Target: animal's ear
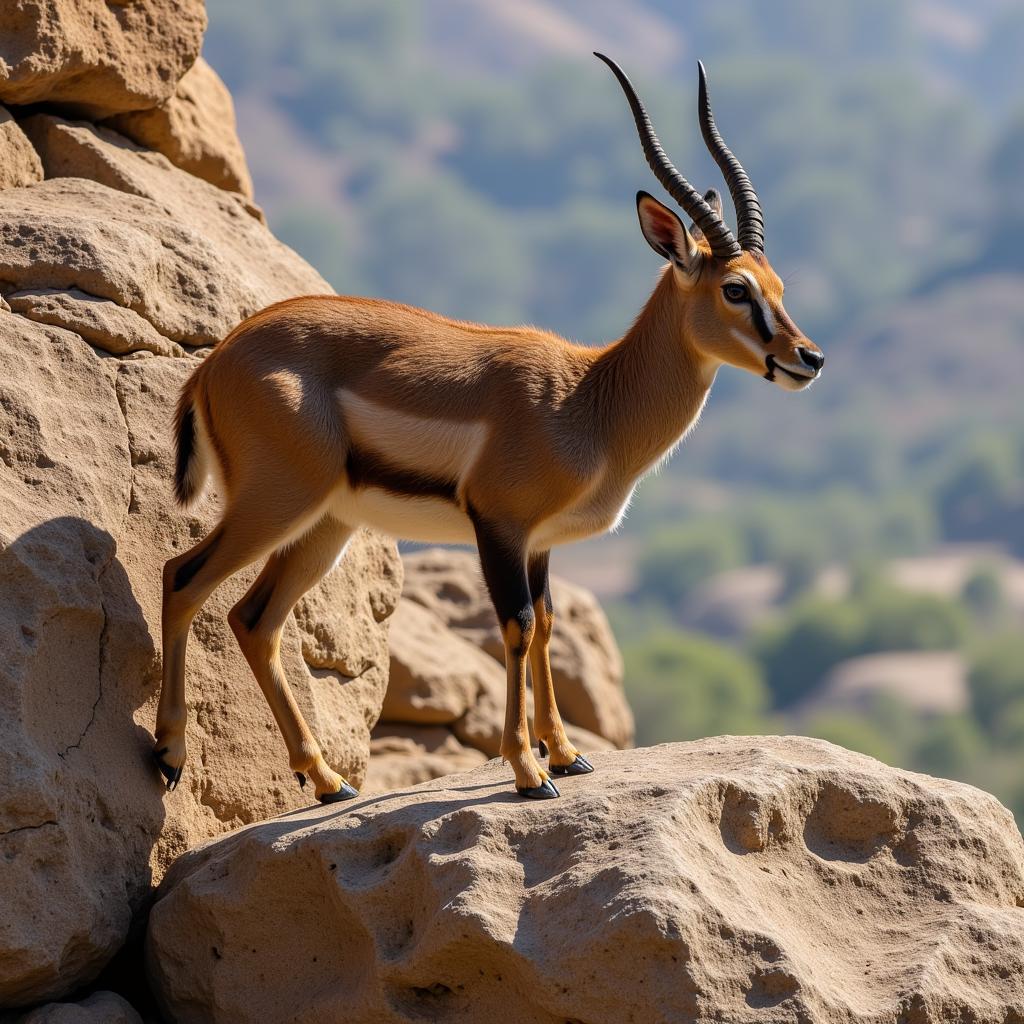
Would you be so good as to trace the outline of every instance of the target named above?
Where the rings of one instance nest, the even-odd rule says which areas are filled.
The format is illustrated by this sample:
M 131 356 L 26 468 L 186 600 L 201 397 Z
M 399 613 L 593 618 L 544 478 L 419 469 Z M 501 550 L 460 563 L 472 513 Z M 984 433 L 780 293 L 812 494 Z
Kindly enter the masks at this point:
M 717 189 L 711 188 L 706 191 L 703 196 L 704 200 L 710 207 L 715 214 L 721 219 L 723 218 L 723 206 L 721 196 Z M 691 223 L 689 230 L 692 237 L 698 241 L 704 238 L 703 232 L 696 223 Z
M 691 268 L 698 252 L 696 244 L 678 216 L 666 206 L 644 191 L 639 191 L 637 195 L 637 210 L 643 235 L 653 250 L 685 271 Z

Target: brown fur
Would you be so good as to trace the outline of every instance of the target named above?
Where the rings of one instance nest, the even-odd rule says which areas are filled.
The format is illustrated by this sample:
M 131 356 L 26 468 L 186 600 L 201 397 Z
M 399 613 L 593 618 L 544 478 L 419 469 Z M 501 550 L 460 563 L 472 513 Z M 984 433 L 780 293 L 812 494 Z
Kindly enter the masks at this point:
M 275 652 L 281 629 L 293 602 L 329 568 L 356 522 L 337 522 L 330 501 L 336 487 L 372 487 L 372 478 L 345 481 L 352 454 L 405 473 L 391 489 L 409 488 L 405 502 L 416 504 L 415 467 L 404 450 L 383 450 L 372 429 L 349 422 L 339 388 L 386 411 L 424 421 L 487 426 L 483 447 L 454 485 L 454 503 L 468 519 L 498 526 L 504 547 L 525 566 L 530 553 L 609 528 L 637 479 L 667 453 L 696 420 L 719 365 L 726 363 L 763 375 L 766 355 L 799 366 L 799 346 L 816 351 L 781 308 L 782 284 L 762 255 L 745 253 L 724 265 L 690 237 L 673 213 L 654 210 L 658 231 L 675 232 L 687 265 L 666 270 L 631 329 L 620 340 L 601 348 L 584 347 L 539 329 L 488 327 L 381 300 L 331 296 L 302 297 L 278 303 L 250 317 L 208 356 L 185 386 L 180 409 L 194 409 L 220 467 L 226 494 L 219 541 L 184 587 L 165 589 L 164 626 L 165 678 L 156 733 L 165 764 L 177 770 L 184 761 L 183 635 L 204 599 L 225 576 L 274 551 L 260 579 L 232 614 L 232 623 L 282 728 L 294 770 L 311 776 L 318 796 L 338 790 L 342 780 L 324 763 L 318 746 L 294 705 Z M 517 785 L 535 788 L 546 776 L 524 744 L 522 688 L 528 654 L 541 684 L 540 714 L 555 764 L 574 757 L 558 718 L 546 656 L 551 614 L 529 602 L 523 619 L 507 618 L 501 623 L 508 647 L 510 703 L 503 751 L 515 770 Z M 759 350 L 734 338 L 732 328 L 751 333 L 750 313 L 727 303 L 720 292 L 723 276 L 741 270 L 753 275 L 773 313 L 777 334 Z M 169 579 L 197 553 L 195 549 L 168 562 Z M 524 621 L 537 651 L 523 649 Z

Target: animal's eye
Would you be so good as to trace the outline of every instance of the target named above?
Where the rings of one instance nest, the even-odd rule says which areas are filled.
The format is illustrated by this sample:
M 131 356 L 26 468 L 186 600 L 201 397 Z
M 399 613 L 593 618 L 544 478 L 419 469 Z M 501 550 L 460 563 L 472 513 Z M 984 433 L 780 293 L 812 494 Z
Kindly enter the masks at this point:
M 733 303 L 739 303 L 749 300 L 749 292 L 747 286 L 733 282 L 724 285 L 722 289 L 724 295 L 727 300 Z

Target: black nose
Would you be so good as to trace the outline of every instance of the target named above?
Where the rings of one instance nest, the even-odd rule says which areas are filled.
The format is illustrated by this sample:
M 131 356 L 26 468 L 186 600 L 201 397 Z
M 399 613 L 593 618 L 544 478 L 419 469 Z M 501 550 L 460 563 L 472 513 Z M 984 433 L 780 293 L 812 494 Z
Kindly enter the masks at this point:
M 796 349 L 802 361 L 817 372 L 820 371 L 824 363 L 824 357 L 822 353 L 812 351 L 805 347 L 801 346 Z

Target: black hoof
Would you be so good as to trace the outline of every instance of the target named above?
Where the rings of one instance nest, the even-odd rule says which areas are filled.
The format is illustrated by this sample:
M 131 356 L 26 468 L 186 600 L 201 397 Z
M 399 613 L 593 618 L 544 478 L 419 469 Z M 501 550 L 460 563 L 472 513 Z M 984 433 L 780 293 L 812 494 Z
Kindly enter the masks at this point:
M 539 754 L 541 758 L 547 757 L 549 752 L 547 747 L 543 740 L 538 740 L 538 744 Z
M 296 772 L 295 774 L 301 789 L 304 789 L 306 785 L 306 776 L 301 772 Z
M 578 755 L 572 764 L 562 766 L 550 764 L 548 769 L 551 774 L 562 776 L 572 776 L 588 774 L 594 771 L 592 764 L 582 755 Z
M 359 795 L 358 791 L 347 782 L 343 782 L 341 788 L 336 792 L 323 794 L 318 798 L 321 803 L 328 804 L 345 801 L 356 797 Z
M 531 788 L 523 787 L 516 787 L 516 790 L 519 795 L 530 799 L 536 799 L 543 800 L 556 798 L 560 796 L 559 791 L 550 779 L 546 779 L 540 786 Z
M 153 752 L 153 758 L 159 770 L 166 780 L 166 787 L 168 791 L 173 791 L 180 780 L 183 770 L 183 766 L 175 768 L 165 762 L 162 755 L 166 753 L 168 748 L 165 747 Z

